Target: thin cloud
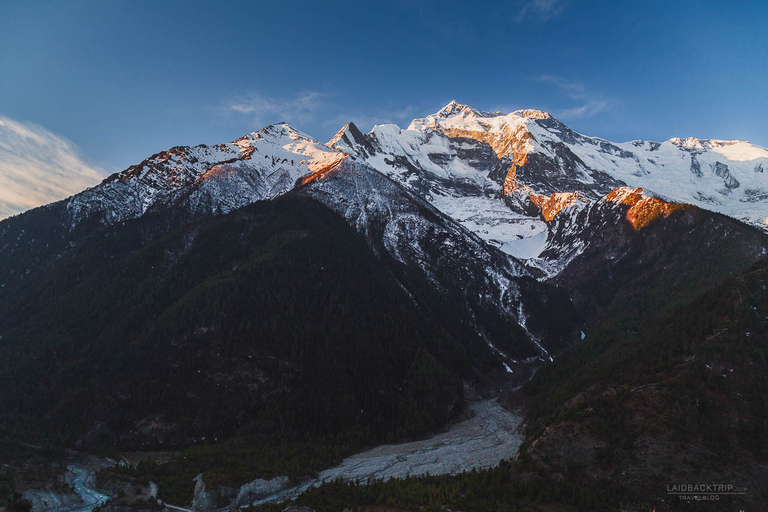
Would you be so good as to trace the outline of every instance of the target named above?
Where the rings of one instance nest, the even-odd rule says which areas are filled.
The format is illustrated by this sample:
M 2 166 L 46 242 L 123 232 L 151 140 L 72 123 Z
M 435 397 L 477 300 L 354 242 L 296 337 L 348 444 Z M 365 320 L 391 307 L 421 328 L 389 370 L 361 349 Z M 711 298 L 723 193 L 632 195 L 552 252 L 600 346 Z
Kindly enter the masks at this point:
M 550 75 L 544 75 L 538 78 L 538 81 L 549 84 L 555 87 L 564 95 L 571 100 L 577 103 L 576 105 L 568 108 L 553 112 L 554 117 L 564 120 L 572 120 L 596 115 L 611 110 L 614 104 L 613 100 L 600 93 L 587 90 L 581 83 L 568 81 L 558 77 Z
M 545 21 L 558 16 L 564 11 L 565 5 L 565 0 L 530 0 L 524 2 L 514 20 L 519 23 L 523 21 L 527 18 L 533 18 Z
M 62 199 L 99 183 L 105 176 L 105 171 L 84 162 L 78 149 L 74 144 L 38 125 L 0 116 L 0 219 L 17 214 L 29 209 Z
M 254 124 L 261 126 L 275 122 L 306 123 L 314 119 L 318 111 L 322 106 L 325 95 L 316 91 L 303 91 L 295 96 L 287 98 L 270 97 L 253 92 L 235 98 L 225 104 L 222 108 L 223 112 L 230 113 L 252 115 Z

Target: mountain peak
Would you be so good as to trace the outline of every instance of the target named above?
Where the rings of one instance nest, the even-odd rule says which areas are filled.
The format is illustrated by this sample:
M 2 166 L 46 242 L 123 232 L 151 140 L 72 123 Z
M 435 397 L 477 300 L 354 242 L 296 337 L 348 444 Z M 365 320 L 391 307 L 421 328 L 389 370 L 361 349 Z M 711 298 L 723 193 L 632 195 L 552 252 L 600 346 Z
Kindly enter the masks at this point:
M 438 117 L 449 117 L 455 115 L 462 114 L 460 113 L 474 114 L 475 110 L 471 106 L 461 104 L 453 100 L 438 111 L 435 115 Z
M 478 110 L 468 105 L 458 103 L 454 99 L 451 102 L 437 112 L 434 117 L 445 118 L 461 115 L 465 117 L 496 117 L 505 115 L 501 112 L 487 112 Z
M 522 117 L 530 119 L 552 119 L 552 116 L 548 113 L 540 110 L 534 109 L 521 109 L 512 113 Z
M 298 139 L 303 139 L 315 143 L 320 144 L 316 139 L 284 122 L 274 123 L 259 130 L 247 134 L 234 141 L 236 143 L 242 141 L 252 141 L 265 138 L 272 139 L 282 137 L 288 137 L 295 140 Z
M 343 138 L 348 131 L 355 133 L 360 131 L 353 122 L 349 122 L 342 127 L 326 144 L 327 146 L 332 147 Z
M 441 118 L 445 119 L 456 116 L 480 118 L 490 118 L 507 116 L 508 114 L 498 111 L 497 112 L 483 111 L 478 110 L 468 105 L 462 104 L 452 100 L 451 102 L 430 117 Z M 513 112 L 512 114 L 521 117 L 529 119 L 551 119 L 552 117 L 549 113 L 535 109 L 521 109 Z
M 366 135 L 364 135 L 354 123 L 349 122 L 340 129 L 329 141 L 326 146 L 345 153 L 346 154 L 358 154 L 358 156 L 371 156 L 375 154 L 376 150 Z

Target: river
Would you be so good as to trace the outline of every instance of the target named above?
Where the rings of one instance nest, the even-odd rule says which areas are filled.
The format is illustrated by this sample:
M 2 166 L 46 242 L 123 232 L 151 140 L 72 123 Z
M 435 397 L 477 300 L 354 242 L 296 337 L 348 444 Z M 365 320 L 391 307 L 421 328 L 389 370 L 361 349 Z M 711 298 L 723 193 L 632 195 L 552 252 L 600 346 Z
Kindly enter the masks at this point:
M 95 472 L 83 466 L 75 465 L 69 465 L 67 468 L 67 480 L 74 490 L 77 495 L 82 499 L 83 503 L 77 507 L 63 507 L 54 509 L 50 512 L 91 512 L 96 508 L 106 503 L 110 496 L 100 491 L 95 488 Z

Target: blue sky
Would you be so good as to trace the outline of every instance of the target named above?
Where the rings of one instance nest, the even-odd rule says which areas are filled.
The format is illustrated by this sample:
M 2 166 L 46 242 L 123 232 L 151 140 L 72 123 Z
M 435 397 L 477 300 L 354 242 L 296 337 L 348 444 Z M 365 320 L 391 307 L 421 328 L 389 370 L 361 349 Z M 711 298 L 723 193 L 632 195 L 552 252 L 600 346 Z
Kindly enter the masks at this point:
M 346 2 L 252 1 L 245 2 L 105 1 L 24 2 L 0 0 L 0 115 L 69 140 L 87 163 L 113 173 L 171 146 L 228 141 L 274 122 L 285 121 L 322 140 L 328 140 L 346 121 L 355 121 L 364 130 L 388 121 L 405 126 L 411 119 L 433 113 L 452 99 L 486 110 L 545 109 L 580 132 L 617 141 L 636 139 L 665 140 L 674 136 L 747 140 L 768 147 L 768 35 L 768 1 L 723 2 L 528 0 L 499 2 L 359 1 Z

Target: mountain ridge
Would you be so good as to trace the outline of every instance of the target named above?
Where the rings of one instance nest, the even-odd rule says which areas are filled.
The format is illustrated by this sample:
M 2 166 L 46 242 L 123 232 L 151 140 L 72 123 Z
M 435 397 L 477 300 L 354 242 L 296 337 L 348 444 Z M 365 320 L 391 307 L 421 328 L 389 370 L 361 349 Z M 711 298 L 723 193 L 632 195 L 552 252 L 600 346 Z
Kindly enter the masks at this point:
M 352 123 L 346 124 L 325 145 L 285 123 L 271 125 L 224 144 L 173 147 L 107 178 L 102 183 L 66 200 L 70 225 L 81 221 L 87 214 L 102 213 L 105 222 L 115 222 L 142 214 L 157 203 L 179 200 L 184 186 L 196 189 L 188 191 L 189 200 L 229 211 L 252 200 L 275 197 L 291 189 L 299 178 L 305 178 L 321 168 L 326 170 L 346 157 L 333 151 L 357 157 L 423 195 L 430 192 L 443 177 L 476 189 L 476 193 L 501 195 L 512 209 L 523 213 L 536 196 L 578 192 L 584 198 L 595 200 L 621 186 L 645 189 L 646 193 L 670 201 L 685 202 L 726 214 L 767 230 L 768 220 L 761 208 L 768 200 L 768 179 L 762 171 L 768 164 L 768 151 L 744 141 L 728 141 L 716 139 L 674 138 L 664 142 L 638 140 L 622 143 L 581 135 L 543 111 L 526 108 L 509 113 L 485 112 L 453 101 L 434 114 L 413 120 L 405 130 L 394 125 L 378 125 L 365 135 Z M 436 133 L 456 140 L 475 139 L 480 145 L 464 156 L 461 147 L 435 147 Z M 488 161 L 484 169 L 471 170 L 477 158 L 489 160 L 482 145 L 489 145 L 497 162 Z M 430 150 L 421 156 L 408 149 L 416 144 Z M 684 164 L 669 161 L 673 154 L 676 147 Z M 253 161 L 255 151 L 267 161 Z M 689 171 L 681 178 L 681 165 Z M 445 190 L 437 188 L 438 195 L 445 197 Z M 236 196 L 224 202 L 224 195 Z
M 545 112 L 533 110 L 518 110 L 509 114 L 495 113 L 475 114 L 476 110 L 471 107 L 453 102 L 436 114 L 415 120 L 404 131 L 439 131 L 447 135 L 466 135 L 477 138 L 495 137 L 499 140 L 489 142 L 500 159 L 512 153 L 519 166 L 532 152 L 557 153 L 562 144 L 566 144 L 577 159 L 575 167 L 599 164 L 601 169 L 613 169 L 614 177 L 635 188 L 643 187 L 657 194 L 681 201 L 687 200 L 661 187 L 627 182 L 627 175 L 638 174 L 649 174 L 657 162 L 644 154 L 634 154 L 640 151 L 650 154 L 664 149 L 663 145 L 678 147 L 686 152 L 683 156 L 689 157 L 686 166 L 698 179 L 705 176 L 694 171 L 702 164 L 696 157 L 709 150 L 720 151 L 711 164 L 713 172 L 730 191 L 736 189 L 733 174 L 722 166 L 727 166 L 726 159 L 734 162 L 751 161 L 750 171 L 760 175 L 768 156 L 768 151 L 744 141 L 728 141 L 716 139 L 674 138 L 664 142 L 637 140 L 621 143 L 614 143 L 602 138 L 585 136 L 574 131 Z M 377 139 L 379 134 L 395 131 L 394 125 L 378 125 L 368 135 Z M 626 169 L 616 168 L 615 157 L 632 160 Z M 339 144 L 341 131 L 329 144 L 348 150 L 353 148 Z M 571 192 L 576 190 L 536 190 L 535 184 L 528 184 L 538 193 Z M 748 202 L 764 192 L 751 190 L 744 202 Z M 762 218 L 754 218 L 752 223 L 761 227 L 765 226 Z M 589 151 L 586 146 L 594 146 L 598 151 Z M 717 158 L 724 161 L 718 170 Z M 355 134 L 354 140 L 360 140 L 359 134 Z M 699 201 L 697 205 L 702 206 L 705 202 Z M 668 161 L 661 166 L 672 165 Z

